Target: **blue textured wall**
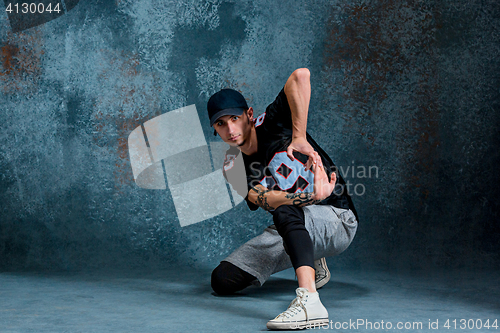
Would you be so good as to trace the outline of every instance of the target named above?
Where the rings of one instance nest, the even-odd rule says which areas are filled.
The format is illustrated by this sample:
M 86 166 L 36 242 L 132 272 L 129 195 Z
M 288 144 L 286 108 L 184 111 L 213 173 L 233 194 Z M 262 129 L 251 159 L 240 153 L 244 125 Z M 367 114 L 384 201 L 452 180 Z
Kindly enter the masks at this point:
M 0 121 L 2 125 L 0 157 L 0 269 L 81 269 L 101 267 L 138 267 L 159 268 L 180 262 L 214 264 L 272 222 L 266 212 L 250 212 L 244 204 L 216 217 L 188 227 L 180 228 L 169 191 L 141 189 L 134 183 L 126 140 L 132 129 L 163 113 L 195 103 L 208 141 L 221 140 L 212 135 L 205 112 L 209 95 L 226 86 L 241 90 L 258 114 L 272 101 L 294 69 L 307 66 L 311 71 L 312 93 L 308 130 L 341 168 L 350 170 L 345 176 L 363 195 L 353 195 L 360 217 L 360 228 L 352 246 L 337 259 L 338 265 L 361 267 L 368 265 L 419 268 L 435 265 L 474 267 L 497 264 L 500 247 L 498 153 L 499 134 L 500 6 L 496 0 L 423 1 L 242 1 L 234 2 L 128 0 L 124 1 L 82 1 L 65 14 L 49 22 L 15 33 L 5 12 L 0 13 Z M 377 166 L 378 174 L 357 174 L 361 167 Z

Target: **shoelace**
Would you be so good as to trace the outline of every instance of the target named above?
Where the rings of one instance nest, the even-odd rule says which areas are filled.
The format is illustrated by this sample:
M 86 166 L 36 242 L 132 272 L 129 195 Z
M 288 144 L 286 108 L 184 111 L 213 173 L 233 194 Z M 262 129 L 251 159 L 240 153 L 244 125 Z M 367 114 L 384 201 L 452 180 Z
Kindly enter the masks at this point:
M 287 318 L 292 317 L 301 310 L 300 309 L 301 307 L 304 311 L 306 316 L 306 318 L 308 318 L 306 309 L 302 302 L 301 303 L 302 293 L 301 295 L 295 298 L 284 312 L 277 316 L 277 318 L 283 317 Z

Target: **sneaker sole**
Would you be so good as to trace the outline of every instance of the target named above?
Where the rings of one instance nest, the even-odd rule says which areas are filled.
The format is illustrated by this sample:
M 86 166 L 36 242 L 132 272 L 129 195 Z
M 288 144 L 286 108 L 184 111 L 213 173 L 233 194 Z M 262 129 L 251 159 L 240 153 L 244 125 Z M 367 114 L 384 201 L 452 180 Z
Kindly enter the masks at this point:
M 326 276 L 320 280 L 315 282 L 316 289 L 319 289 L 329 282 L 331 275 L 331 274 L 326 263 L 326 259 L 321 257 L 322 265 L 325 269 L 326 272 Z
M 328 326 L 329 324 L 328 318 L 324 319 L 316 319 L 308 321 L 286 322 L 275 322 L 271 321 L 266 324 L 267 328 L 271 330 L 292 330 L 296 329 L 315 328 L 319 328 L 324 326 Z

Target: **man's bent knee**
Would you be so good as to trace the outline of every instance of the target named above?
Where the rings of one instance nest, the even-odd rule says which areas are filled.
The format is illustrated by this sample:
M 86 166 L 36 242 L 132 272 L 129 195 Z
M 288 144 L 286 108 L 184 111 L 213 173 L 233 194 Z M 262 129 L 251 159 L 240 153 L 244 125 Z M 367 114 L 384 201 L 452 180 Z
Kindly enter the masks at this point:
M 222 261 L 213 271 L 211 277 L 211 284 L 212 288 L 217 294 L 222 295 L 229 295 L 241 290 L 251 285 L 251 281 L 255 280 L 256 278 L 250 274 L 242 270 L 236 266 L 226 261 Z
M 302 208 L 297 206 L 289 205 L 281 205 L 275 209 L 272 213 L 274 222 L 277 227 L 282 224 L 291 221 L 297 222 L 303 224 L 305 219 L 304 212 Z
M 295 230 L 306 230 L 305 225 L 305 218 L 303 208 L 291 205 L 282 205 L 273 210 L 273 220 L 277 230 L 279 234 L 283 237 L 290 231 Z

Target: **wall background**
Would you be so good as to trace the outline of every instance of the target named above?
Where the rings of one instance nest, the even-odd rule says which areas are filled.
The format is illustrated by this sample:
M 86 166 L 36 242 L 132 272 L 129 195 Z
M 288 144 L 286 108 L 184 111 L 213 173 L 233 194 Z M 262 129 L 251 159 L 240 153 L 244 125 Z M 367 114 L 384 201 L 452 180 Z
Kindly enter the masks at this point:
M 98 268 L 165 268 L 181 263 L 212 266 L 272 222 L 266 212 L 253 213 L 243 204 L 219 216 L 185 228 L 180 228 L 169 191 L 145 190 L 135 186 L 126 145 L 129 133 L 143 122 L 180 107 L 196 103 L 207 141 L 221 140 L 212 135 L 206 114 L 206 102 L 211 94 L 226 86 L 240 90 L 259 115 L 273 100 L 293 70 L 302 66 L 311 69 L 312 93 L 308 130 L 343 170 L 356 167 L 356 174 L 348 173 L 345 180 L 364 186 L 365 194 L 352 196 L 360 216 L 360 228 L 352 246 L 334 261 L 337 267 L 355 268 L 372 267 L 412 270 L 439 266 L 460 268 L 497 267 L 499 259 L 499 140 L 500 4 L 495 0 L 428 1 L 240 1 L 236 2 L 127 0 L 110 2 L 93 0 L 80 2 L 63 16 L 27 30 L 12 32 L 6 12 L 0 12 L 0 233 L 0 269 L 84 270 Z M 378 166 L 378 177 L 363 178 L 358 176 L 359 167 Z

